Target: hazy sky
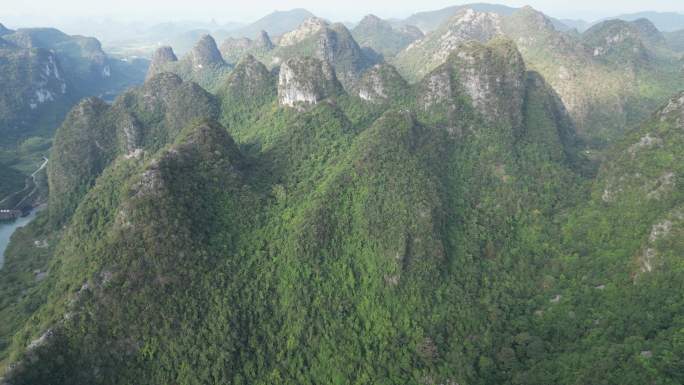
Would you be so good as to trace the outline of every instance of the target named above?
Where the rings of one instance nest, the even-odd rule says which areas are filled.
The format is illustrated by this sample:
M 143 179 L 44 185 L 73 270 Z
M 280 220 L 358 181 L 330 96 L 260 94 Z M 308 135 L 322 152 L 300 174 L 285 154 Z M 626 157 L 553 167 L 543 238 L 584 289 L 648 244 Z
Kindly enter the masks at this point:
M 305 8 L 320 16 L 337 21 L 352 21 L 360 19 L 364 14 L 373 13 L 382 17 L 404 17 L 417 11 L 437 9 L 452 5 L 468 3 L 470 1 L 436 0 L 340 0 L 333 1 L 311 0 L 129 0 L 29 0 L 22 1 L 7 0 L 0 0 L 0 21 L 9 24 L 25 24 L 40 23 L 49 24 L 65 18 L 100 17 L 110 16 L 119 19 L 159 21 L 164 20 L 198 19 L 209 20 L 213 18 L 221 22 L 233 21 L 249 22 L 275 10 L 283 10 L 295 8 Z M 583 18 L 589 20 L 630 12 L 646 10 L 684 12 L 684 0 L 561 0 L 544 0 L 510 1 L 487 1 L 515 6 L 529 5 L 552 16 L 563 18 Z

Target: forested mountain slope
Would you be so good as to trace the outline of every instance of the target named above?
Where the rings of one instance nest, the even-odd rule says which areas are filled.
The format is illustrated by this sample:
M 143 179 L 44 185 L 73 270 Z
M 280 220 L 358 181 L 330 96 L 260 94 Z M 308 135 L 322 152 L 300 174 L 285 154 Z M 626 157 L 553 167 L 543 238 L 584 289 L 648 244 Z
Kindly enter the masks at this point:
M 508 16 L 467 11 L 405 50 L 421 53 L 413 58 L 399 54 L 396 68 L 360 46 L 344 26 L 312 18 L 274 41 L 265 32 L 253 40 L 230 40 L 219 49 L 212 37 L 204 36 L 191 53 L 179 60 L 169 47 L 159 49 L 144 85 L 126 91 L 111 104 L 89 97 L 74 107 L 56 133 L 48 170 L 50 193 L 48 210 L 13 238 L 0 281 L 0 341 L 0 382 L 11 384 L 365 384 L 682 384 L 684 351 L 681 253 L 684 96 L 680 93 L 649 114 L 644 110 L 681 81 L 663 36 L 647 22 L 606 22 L 577 37 L 556 32 L 545 16 L 526 7 Z M 662 74 L 652 89 L 639 83 L 641 110 L 583 110 L 604 99 L 602 94 L 572 94 L 596 75 L 612 88 L 626 73 L 641 83 Z M 585 157 L 585 138 L 601 139 L 607 131 L 614 144 L 603 143 L 606 160 L 599 166 Z M 640 126 L 611 131 L 599 124 L 636 119 L 648 115 Z M 576 84 L 555 72 L 574 64 Z
M 537 271 L 553 248 L 536 240 L 553 238 L 550 213 L 569 204 L 559 193 L 576 190 L 583 180 L 572 125 L 557 97 L 539 76 L 527 71 L 513 43 L 498 40 L 487 46 L 472 43 L 461 48 L 468 56 L 454 56 L 410 90 L 411 98 L 378 102 L 345 93 L 331 68 L 315 59 L 287 61 L 288 71 L 281 69 L 277 94 L 266 80 L 262 91 L 254 90 L 254 108 L 237 112 L 228 100 L 243 87 L 230 87 L 230 82 L 258 83 L 240 77 L 269 78 L 250 57 L 240 65 L 221 93 L 224 129 L 209 115 L 187 123 L 184 131 L 164 130 L 165 141 L 141 142 L 140 151 L 69 153 L 88 162 L 56 162 L 49 175 L 53 184 L 70 164 L 95 164 L 77 179 L 91 181 L 63 230 L 49 262 L 49 276 L 34 293 L 38 306 L 7 346 L 8 359 L 21 361 L 7 376 L 9 383 L 33 383 L 47 377 L 89 383 L 242 381 L 252 383 L 328 382 L 409 381 L 462 381 L 499 376 L 497 352 L 511 305 L 523 312 L 537 287 Z M 121 96 L 112 107 L 97 108 L 97 101 L 86 101 L 76 108 L 59 131 L 52 158 L 59 159 L 75 131 L 107 132 L 111 139 L 77 135 L 83 149 L 116 148 L 118 129 L 105 129 L 104 121 L 126 122 L 137 91 Z M 168 93 L 179 83 L 161 84 L 155 76 L 142 88 Z M 190 95 L 170 100 L 170 111 L 198 98 Z M 502 80 L 506 95 L 481 92 Z M 140 122 L 141 132 L 154 132 L 155 121 Z M 226 132 L 245 138 L 237 146 Z M 440 85 L 433 80 L 445 76 L 452 80 Z

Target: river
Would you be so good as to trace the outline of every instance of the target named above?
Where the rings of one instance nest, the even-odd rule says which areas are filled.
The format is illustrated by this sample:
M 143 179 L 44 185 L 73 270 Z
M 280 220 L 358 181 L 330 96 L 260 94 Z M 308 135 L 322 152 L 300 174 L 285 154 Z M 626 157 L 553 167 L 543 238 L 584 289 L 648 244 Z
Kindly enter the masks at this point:
M 12 234 L 18 229 L 28 224 L 36 215 L 39 210 L 34 208 L 27 216 L 18 218 L 18 219 L 12 222 L 0 222 L 0 270 L 4 263 L 4 253 L 9 243 Z M 44 161 L 31 175 L 32 181 L 33 179 L 34 189 L 16 206 L 18 207 L 29 197 L 35 193 L 38 187 L 35 182 L 35 178 L 38 172 L 45 168 L 48 162 L 48 159 L 44 157 Z
M 4 253 L 6 249 L 12 234 L 18 229 L 28 224 L 36 215 L 39 210 L 33 209 L 28 216 L 19 218 L 13 222 L 0 222 L 0 270 L 4 263 Z

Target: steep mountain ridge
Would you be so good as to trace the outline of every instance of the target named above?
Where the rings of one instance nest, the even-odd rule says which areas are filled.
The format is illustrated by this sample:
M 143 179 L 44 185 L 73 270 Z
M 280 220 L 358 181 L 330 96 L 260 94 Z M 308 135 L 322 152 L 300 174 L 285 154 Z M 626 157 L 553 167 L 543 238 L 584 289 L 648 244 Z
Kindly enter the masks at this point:
M 597 25 L 580 36 L 557 31 L 551 19 L 529 7 L 524 7 L 504 17 L 498 15 L 465 10 L 438 29 L 405 49 L 393 62 L 403 75 L 414 81 L 442 63 L 460 42 L 473 39 L 484 42 L 499 36 L 505 36 L 516 42 L 528 66 L 537 71 L 556 89 L 585 139 L 599 148 L 609 141 L 617 139 L 629 127 L 644 119 L 653 108 L 682 86 L 681 68 L 676 55 L 665 48 L 662 35 L 646 19 L 635 22 L 611 21 Z M 599 88 L 592 86 L 600 81 L 604 86 Z
M 141 150 L 155 151 L 174 139 L 180 130 L 196 119 L 218 119 L 218 104 L 212 96 L 193 83 L 185 83 L 177 76 L 167 73 L 162 73 L 151 78 L 143 86 L 129 91 L 118 98 L 111 106 L 96 98 L 86 99 L 73 109 L 62 126 L 58 129 L 48 169 L 48 176 L 50 188 L 49 214 L 51 223 L 58 225 L 66 223 L 80 200 L 107 166 L 118 156 L 136 157 L 141 155 Z
M 89 383 L 126 382 L 135 378 L 144 383 L 166 382 L 170 378 L 292 383 L 306 377 L 317 383 L 338 377 L 366 382 L 385 377 L 457 382 L 480 378 L 507 378 L 495 368 L 504 364 L 494 339 L 472 339 L 472 350 L 460 344 L 472 335 L 503 336 L 509 324 L 501 312 L 508 307 L 521 307 L 537 291 L 534 264 L 551 250 L 525 241 L 526 237 L 550 237 L 544 217 L 563 202 L 548 191 L 570 191 L 579 179 L 567 154 L 577 153 L 561 136 L 561 127 L 569 123 L 544 84 L 527 71 L 512 42 L 496 41 L 487 46 L 470 42 L 465 54 L 451 57 L 452 94 L 416 86 L 407 91 L 428 98 L 443 96 L 442 104 L 466 113 L 448 115 L 434 105 L 413 104 L 417 97 L 391 99 L 384 103 L 344 92 L 330 63 L 313 58 L 291 58 L 281 66 L 277 100 L 274 95 L 275 77 L 253 57 L 245 57 L 226 81 L 219 98 L 243 98 L 251 110 L 234 101 L 222 103 L 222 119 L 231 124 L 225 129 L 211 121 L 193 122 L 184 111 L 174 130 L 165 117 L 153 119 L 169 138 L 151 142 L 141 139 L 143 152 L 130 151 L 126 128 L 91 127 L 116 137 L 116 156 L 85 190 L 55 249 L 46 288 L 51 287 L 31 325 L 15 333 L 11 358 L 22 362 L 5 377 L 12 385 L 39 381 L 58 370 L 64 379 L 80 378 Z M 148 106 L 150 94 L 171 95 L 186 86 L 177 76 L 162 73 L 92 116 L 119 124 L 135 117 L 142 132 L 157 133 L 134 106 Z M 389 98 L 400 77 L 385 64 L 366 74 L 378 96 L 378 83 Z M 315 105 L 298 99 L 307 108 L 292 108 L 284 101 L 303 90 L 315 93 Z M 162 97 L 168 107 L 192 101 L 194 111 L 204 105 L 193 92 L 176 98 Z M 241 121 L 255 127 L 236 146 L 225 132 L 239 129 Z M 185 367 L 179 364 L 200 340 L 206 353 Z M 69 121 L 59 130 L 57 142 L 71 141 Z M 493 86 L 507 89 L 506 96 L 485 92 Z M 194 310 L 173 317 L 171 325 L 168 317 L 180 307 Z M 55 164 L 67 147 L 55 145 Z M 259 359 L 291 355 L 290 361 Z M 448 130 L 442 123 L 465 128 L 460 131 Z M 498 276 L 497 284 L 486 283 L 488 276 Z M 251 143 L 264 144 L 245 154 Z M 529 282 L 513 289 L 510 282 Z

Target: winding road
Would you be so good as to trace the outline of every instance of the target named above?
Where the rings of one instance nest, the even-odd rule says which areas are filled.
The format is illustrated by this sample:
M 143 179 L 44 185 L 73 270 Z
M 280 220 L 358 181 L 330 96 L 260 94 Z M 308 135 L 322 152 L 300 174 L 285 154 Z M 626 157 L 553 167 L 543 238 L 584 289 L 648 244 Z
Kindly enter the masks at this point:
M 35 194 L 38 188 L 36 181 L 36 175 L 47 166 L 48 162 L 48 158 L 43 157 L 43 162 L 31 175 L 31 179 L 27 179 L 25 186 L 23 189 L 8 195 L 0 201 L 0 206 L 9 199 L 31 188 L 32 183 L 33 187 L 32 191 L 23 197 L 14 207 L 15 209 L 20 208 L 23 203 L 30 197 Z

